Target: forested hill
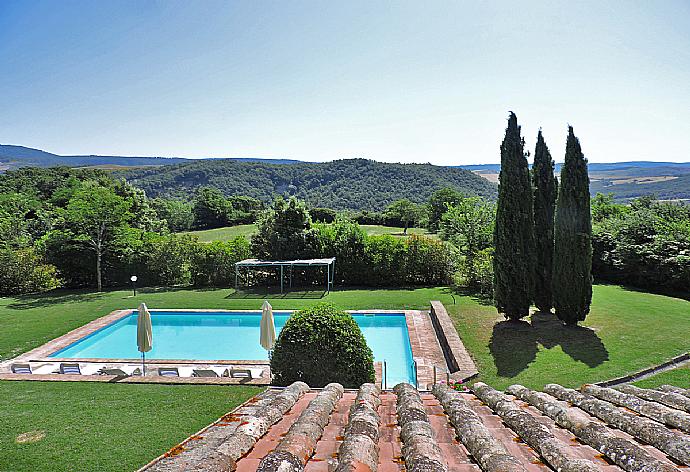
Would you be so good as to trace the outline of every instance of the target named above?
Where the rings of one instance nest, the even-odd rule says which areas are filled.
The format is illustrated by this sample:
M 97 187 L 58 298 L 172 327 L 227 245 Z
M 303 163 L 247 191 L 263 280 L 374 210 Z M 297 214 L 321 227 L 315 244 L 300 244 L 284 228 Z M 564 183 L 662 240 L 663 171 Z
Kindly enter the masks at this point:
M 322 163 L 276 164 L 228 161 L 202 161 L 156 168 L 120 171 L 115 174 L 123 176 L 134 185 L 145 190 L 148 196 L 191 196 L 200 186 L 210 186 L 218 188 L 226 195 L 245 195 L 268 201 L 278 195 L 294 195 L 307 201 L 310 205 L 337 209 L 370 210 L 380 211 L 395 200 L 406 198 L 418 203 L 425 202 L 435 190 L 445 187 L 451 187 L 467 194 L 496 198 L 496 185 L 464 169 L 436 166 L 428 164 L 404 164 L 384 163 L 361 159 L 349 159 Z

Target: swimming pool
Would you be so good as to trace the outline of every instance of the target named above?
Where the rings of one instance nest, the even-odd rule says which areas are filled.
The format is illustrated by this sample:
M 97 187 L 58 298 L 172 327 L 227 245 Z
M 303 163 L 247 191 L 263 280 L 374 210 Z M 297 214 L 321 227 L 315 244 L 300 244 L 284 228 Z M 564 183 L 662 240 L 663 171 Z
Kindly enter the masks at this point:
M 162 311 L 152 310 L 153 347 L 146 357 L 151 359 L 202 360 L 268 360 L 268 353 L 259 345 L 259 334 L 260 312 L 229 312 L 225 311 L 197 312 Z M 386 361 L 388 386 L 403 382 L 414 383 L 415 375 L 412 352 L 404 313 L 352 313 L 373 353 L 375 361 Z M 133 359 L 140 358 L 136 343 L 137 312 L 134 312 L 49 355 L 58 358 Z M 291 314 L 276 311 L 274 315 L 276 330 L 278 334 Z

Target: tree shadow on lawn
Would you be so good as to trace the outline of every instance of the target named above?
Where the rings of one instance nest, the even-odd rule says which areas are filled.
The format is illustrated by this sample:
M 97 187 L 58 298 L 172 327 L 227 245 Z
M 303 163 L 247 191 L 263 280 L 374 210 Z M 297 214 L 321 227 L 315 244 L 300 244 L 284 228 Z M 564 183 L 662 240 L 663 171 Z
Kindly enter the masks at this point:
M 455 305 L 455 295 L 459 296 L 463 296 L 470 297 L 474 301 L 479 304 L 483 306 L 494 306 L 493 295 L 491 294 L 483 294 L 476 291 L 476 290 L 463 287 L 445 287 L 442 291 L 442 293 L 447 294 L 453 298 Z
M 608 351 L 602 341 L 592 329 L 578 326 L 574 327 L 564 325 L 560 320 L 550 313 L 536 312 L 531 317 L 531 323 L 524 321 L 502 321 L 494 325 L 492 336 L 489 342 L 489 348 L 497 368 L 497 374 L 501 377 L 514 377 L 525 369 L 535 360 L 539 343 L 549 350 L 559 344 L 563 351 L 573 359 L 584 363 L 590 367 L 596 367 L 609 359 Z
M 6 305 L 8 309 L 20 310 L 49 307 L 60 304 L 87 302 L 96 300 L 105 296 L 109 292 L 96 292 L 84 290 L 85 291 L 72 291 L 68 292 L 60 291 L 52 291 L 43 293 L 17 296 L 13 298 L 18 301 Z
M 325 297 L 329 293 L 324 290 L 285 290 L 283 294 L 279 290 L 267 290 L 266 288 L 258 289 L 246 289 L 246 288 L 229 294 L 224 298 L 229 299 L 311 299 L 320 299 Z

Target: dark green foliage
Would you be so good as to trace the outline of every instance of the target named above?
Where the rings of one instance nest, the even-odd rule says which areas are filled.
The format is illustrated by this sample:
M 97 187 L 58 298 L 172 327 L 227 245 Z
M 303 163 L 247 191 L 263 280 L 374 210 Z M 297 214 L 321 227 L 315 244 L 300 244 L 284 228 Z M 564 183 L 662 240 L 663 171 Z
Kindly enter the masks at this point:
M 55 267 L 44 263 L 31 247 L 18 249 L 0 248 L 0 295 L 9 296 L 50 290 L 58 287 L 61 282 L 57 279 Z
M 448 187 L 437 190 L 431 196 L 427 204 L 427 210 L 428 214 L 427 223 L 427 229 L 432 232 L 439 231 L 443 214 L 448 210 L 448 206 L 458 203 L 463 198 L 463 194 L 452 188 Z
M 302 381 L 313 387 L 322 387 L 331 382 L 337 382 L 348 388 L 358 388 L 362 383 L 373 382 L 375 378 L 372 353 L 359 327 L 351 315 L 338 309 L 330 304 L 323 303 L 297 312 L 290 317 L 281 331 L 276 343 L 271 360 L 271 369 L 276 384 L 284 386 L 296 381 Z
M 494 257 L 494 301 L 498 311 L 510 319 L 518 319 L 528 315 L 533 293 L 533 275 L 534 253 L 532 191 L 527 160 L 524 151 L 524 140 L 521 136 L 516 117 L 511 111 L 504 140 L 501 145 L 501 169 L 499 177 L 499 190 L 494 237 L 495 252 Z
M 478 197 L 461 197 L 456 203 L 448 205 L 447 210 L 442 217 L 440 229 L 440 236 L 443 240 L 451 242 L 458 250 L 460 255 L 459 274 L 462 279 L 457 281 L 463 286 L 472 289 L 478 289 L 483 293 L 489 293 L 492 286 L 492 271 L 488 264 L 491 260 L 492 252 L 487 251 L 492 248 L 495 219 L 495 205 Z
M 555 222 L 553 288 L 554 305 L 556 314 L 565 324 L 574 325 L 584 320 L 590 309 L 592 293 L 592 230 L 590 206 L 589 181 L 587 166 L 587 161 L 582 153 L 579 141 L 574 135 L 572 127 L 569 128 L 564 164 L 561 170 L 561 176 L 556 209 Z
M 404 229 L 403 233 L 406 234 L 409 227 L 419 220 L 422 215 L 422 211 L 419 206 L 407 199 L 401 199 L 390 204 L 385 210 L 385 214 L 389 222 L 394 225 L 402 226 Z
M 437 239 L 414 234 L 405 240 L 406 248 L 406 283 L 414 285 L 444 285 L 448 283 L 454 267 L 455 258 L 450 246 L 446 243 Z
M 156 198 L 149 202 L 156 213 L 158 218 L 164 222 L 169 231 L 176 232 L 189 231 L 192 227 L 194 221 L 193 204 L 189 202 L 178 199 Z
M 612 197 L 599 194 L 592 200 L 593 230 L 593 272 L 598 277 L 620 283 L 628 284 L 657 291 L 678 291 L 685 294 L 690 290 L 690 206 L 672 202 L 662 202 L 646 197 L 635 200 L 628 205 L 614 203 Z
M 365 276 L 366 246 L 369 238 L 365 231 L 357 224 L 341 219 L 330 225 L 317 225 L 316 229 L 318 250 L 316 255 L 320 257 L 336 257 L 336 263 L 334 279 L 337 285 L 358 284 Z
M 554 162 L 543 138 L 541 130 L 539 130 L 532 173 L 534 192 L 534 217 L 535 257 L 534 304 L 540 311 L 549 312 L 553 306 L 552 281 L 554 242 L 554 225 L 555 205 L 558 191 L 556 179 L 554 175 Z
M 258 200 L 254 198 L 243 196 L 233 196 L 227 199 L 221 191 L 216 188 L 210 187 L 202 187 L 198 191 L 194 200 L 193 210 L 193 227 L 197 229 L 208 229 L 250 223 L 254 222 L 259 211 L 263 208 L 263 204 Z
M 412 235 L 406 238 L 396 238 L 390 235 L 370 236 L 355 223 L 341 220 L 331 225 L 317 225 L 317 257 L 336 257 L 335 280 L 338 285 L 378 286 L 431 285 L 445 284 L 450 281 L 454 266 L 454 255 L 450 244 L 428 237 L 417 235 Z
M 65 228 L 72 237 L 74 242 L 82 244 L 85 251 L 93 254 L 95 258 L 95 280 L 98 291 L 102 291 L 102 265 L 103 257 L 127 231 L 134 220 L 134 216 L 131 212 L 133 205 L 133 199 L 120 196 L 113 189 L 90 182 L 86 182 L 81 188 L 69 201 L 65 210 Z
M 256 233 L 252 236 L 252 251 L 255 256 L 261 259 L 272 260 L 284 260 L 306 258 L 310 257 L 314 252 L 316 247 L 316 236 L 311 227 L 311 218 L 304 202 L 293 197 L 286 201 L 281 198 L 276 199 L 272 207 L 261 215 L 257 223 L 258 228 Z
M 191 262 L 191 275 L 193 284 L 199 286 L 210 286 L 225 287 L 234 285 L 235 279 L 235 263 L 251 257 L 250 245 L 247 239 L 241 236 L 226 242 L 216 241 L 205 244 L 196 243 Z
M 194 227 L 198 229 L 207 229 L 228 226 L 233 219 L 234 210 L 232 206 L 218 189 L 210 187 L 201 187 L 198 191 L 194 200 L 193 210 L 194 218 Z
M 75 169 L 67 167 L 55 167 L 53 168 L 23 168 L 0 175 L 0 192 L 17 192 L 34 196 L 42 200 L 50 200 L 58 190 L 71 186 L 76 182 L 91 180 L 110 180 L 104 171 L 96 169 Z
M 276 196 L 295 196 L 307 202 L 310 207 L 324 207 L 339 210 L 365 210 L 382 211 L 388 204 L 405 197 L 416 203 L 425 203 L 436 189 L 448 187 L 469 195 L 479 195 L 494 199 L 497 190 L 493 184 L 467 170 L 423 164 L 405 164 L 383 163 L 361 159 L 351 159 L 321 163 L 276 164 L 222 160 L 197 161 L 185 164 L 116 172 L 136 186 L 145 190 L 150 197 L 161 196 L 191 196 L 200 187 L 209 186 L 219 189 L 225 195 L 248 195 L 269 204 Z
M 314 222 L 323 223 L 332 223 L 336 220 L 337 214 L 335 210 L 328 208 L 313 208 L 309 210 L 309 212 L 311 217 Z
M 381 225 L 385 226 L 388 225 L 388 221 L 386 217 L 383 213 L 364 210 L 352 215 L 352 220 L 357 223 L 361 225 Z

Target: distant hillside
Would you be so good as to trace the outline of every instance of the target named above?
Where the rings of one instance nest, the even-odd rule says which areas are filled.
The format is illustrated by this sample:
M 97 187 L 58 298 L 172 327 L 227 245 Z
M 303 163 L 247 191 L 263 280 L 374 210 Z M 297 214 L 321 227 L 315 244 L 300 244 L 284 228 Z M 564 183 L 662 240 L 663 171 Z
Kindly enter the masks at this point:
M 22 146 L 8 145 L 0 145 L 0 171 L 16 169 L 22 167 L 44 167 L 65 166 L 76 167 L 97 166 L 105 168 L 155 166 L 170 165 L 193 161 L 192 159 L 173 157 L 112 156 L 86 155 L 74 155 L 64 156 Z M 300 162 L 296 160 L 286 159 L 236 158 L 227 159 L 245 162 L 265 161 L 273 163 L 290 164 Z
M 633 162 L 605 163 L 589 163 L 588 168 L 591 181 L 590 188 L 591 194 L 602 193 L 614 193 L 616 200 L 628 200 L 645 195 L 655 195 L 661 199 L 690 199 L 690 163 L 637 161 Z M 473 172 L 491 182 L 498 183 L 499 164 L 459 166 Z M 556 174 L 560 173 L 561 164 L 556 164 Z
M 199 186 L 214 186 L 227 195 L 246 195 L 268 201 L 278 195 L 294 195 L 307 201 L 310 205 L 353 210 L 381 210 L 396 199 L 407 198 L 418 203 L 425 202 L 435 190 L 448 186 L 469 194 L 496 198 L 496 186 L 467 170 L 426 164 L 400 164 L 384 163 L 361 159 L 352 159 L 321 163 L 301 163 L 290 165 L 245 162 L 208 160 L 164 167 L 115 172 L 145 190 L 149 196 L 165 195 L 169 196 L 192 195 Z
M 670 178 L 666 180 L 652 181 L 648 181 L 644 179 L 634 180 L 627 182 L 616 181 L 611 179 L 592 181 L 590 184 L 590 190 L 592 194 L 601 193 L 613 193 L 617 200 L 627 200 L 646 195 L 654 195 L 658 198 L 664 200 L 690 200 L 690 173 Z

